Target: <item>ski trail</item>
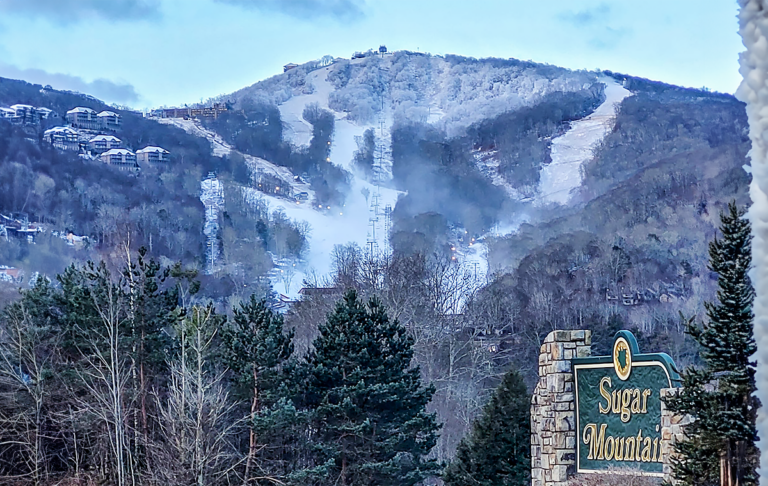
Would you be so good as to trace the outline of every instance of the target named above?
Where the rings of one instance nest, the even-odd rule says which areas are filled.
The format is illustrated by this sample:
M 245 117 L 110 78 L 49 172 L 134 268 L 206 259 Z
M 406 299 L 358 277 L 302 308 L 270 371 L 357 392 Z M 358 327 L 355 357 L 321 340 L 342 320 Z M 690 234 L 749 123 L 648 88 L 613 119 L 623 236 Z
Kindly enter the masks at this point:
M 209 174 L 207 178 L 201 181 L 201 192 L 200 199 L 205 208 L 205 220 L 203 232 L 206 237 L 206 274 L 211 275 L 215 273 L 218 267 L 218 262 L 220 254 L 220 250 L 218 242 L 219 228 L 218 216 L 219 212 L 224 206 L 224 200 L 223 185 L 213 174 Z
M 626 97 L 631 96 L 631 92 L 620 85 L 612 78 L 602 78 L 601 82 L 605 85 L 605 101 L 591 114 L 583 119 L 571 123 L 571 127 L 565 134 L 552 140 L 551 151 L 551 163 L 542 168 L 539 187 L 539 194 L 534 202 L 539 205 L 550 203 L 564 204 L 568 203 L 572 191 L 581 185 L 582 179 L 580 170 L 582 165 L 592 158 L 594 150 L 610 131 L 614 124 L 619 105 Z

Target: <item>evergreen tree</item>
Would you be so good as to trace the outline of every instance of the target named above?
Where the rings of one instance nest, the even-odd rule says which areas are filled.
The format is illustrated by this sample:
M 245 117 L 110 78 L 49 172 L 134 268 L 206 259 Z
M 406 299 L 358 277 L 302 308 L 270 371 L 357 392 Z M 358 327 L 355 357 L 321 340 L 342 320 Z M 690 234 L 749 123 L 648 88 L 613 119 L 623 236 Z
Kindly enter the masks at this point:
M 307 446 L 304 452 L 304 467 L 296 470 L 290 478 L 294 484 L 335 484 L 348 486 L 397 485 L 408 486 L 418 484 L 438 470 L 437 461 L 426 458 L 436 441 L 438 427 L 435 417 L 424 410 L 434 394 L 434 388 L 422 386 L 419 368 L 411 367 L 413 340 L 397 321 L 391 322 L 379 300 L 373 299 L 365 306 L 351 289 L 336 306 L 335 310 L 319 329 L 320 335 L 314 342 L 314 347 L 297 370 L 301 379 L 297 401 L 298 408 L 307 414 Z
M 143 449 L 150 441 L 151 417 L 156 414 L 148 397 L 151 389 L 161 387 L 169 374 L 166 358 L 171 346 L 171 338 L 165 330 L 171 328 L 182 316 L 182 312 L 177 305 L 177 292 L 175 287 L 161 288 L 169 277 L 170 269 L 161 267 L 159 263 L 148 257 L 148 250 L 144 247 L 140 247 L 135 257 L 129 253 L 129 259 L 122 272 L 122 287 L 127 305 L 127 334 L 130 345 L 130 361 L 132 404 L 130 411 L 133 439 L 133 449 L 136 460 L 146 454 Z
M 505 374 L 501 383 L 483 410 L 482 415 L 474 422 L 472 432 L 460 442 L 454 459 L 444 471 L 443 478 L 446 486 L 527 486 L 530 482 L 530 398 L 523 379 L 517 370 L 512 369 Z
M 249 402 L 250 406 L 249 416 L 250 426 L 248 451 L 245 467 L 246 483 L 250 480 L 253 462 L 258 448 L 262 457 L 269 455 L 271 445 L 259 440 L 257 431 L 267 432 L 272 427 L 267 419 L 272 414 L 264 414 L 256 421 L 257 413 L 273 405 L 276 399 L 275 392 L 279 384 L 279 367 L 293 352 L 293 332 L 286 334 L 283 329 L 283 317 L 267 307 L 265 300 L 258 301 L 252 294 L 250 300 L 235 309 L 233 315 L 233 323 L 223 332 L 223 356 L 226 363 L 233 372 L 235 379 L 235 397 Z
M 698 327 L 689 319 L 688 331 L 700 346 L 704 369 L 688 369 L 683 374 L 683 389 L 679 395 L 667 400 L 667 405 L 674 411 L 692 416 L 694 421 L 684 429 L 688 440 L 675 448 L 678 456 L 674 463 L 674 476 L 685 485 L 705 485 L 721 483 L 721 476 L 726 485 L 756 485 L 756 468 L 758 460 L 755 421 L 759 402 L 752 396 L 755 389 L 755 363 L 750 360 L 756 349 L 752 325 L 754 292 L 748 274 L 751 264 L 751 238 L 749 221 L 743 218 L 744 212 L 731 202 L 727 212 L 721 214 L 722 239 L 715 239 L 709 246 L 710 269 L 718 274 L 717 303 L 705 303 L 707 322 Z

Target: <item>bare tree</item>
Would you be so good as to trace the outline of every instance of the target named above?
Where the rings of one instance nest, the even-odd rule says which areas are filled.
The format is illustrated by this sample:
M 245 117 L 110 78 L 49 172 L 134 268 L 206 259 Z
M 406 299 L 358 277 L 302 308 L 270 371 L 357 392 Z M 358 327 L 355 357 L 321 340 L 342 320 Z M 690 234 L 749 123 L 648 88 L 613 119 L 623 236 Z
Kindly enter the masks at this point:
M 51 367 L 52 353 L 50 348 L 56 346 L 56 338 L 47 323 L 39 322 L 30 315 L 22 301 L 7 307 L 3 314 L 3 325 L 0 330 L 0 408 L 3 412 L 0 416 L 0 447 L 16 449 L 19 453 L 13 456 L 17 464 L 12 465 L 15 469 L 22 465 L 28 472 L 23 474 L 30 477 L 36 486 L 48 476 L 47 459 L 44 444 L 44 421 L 48 418 L 44 409 L 48 404 L 50 391 L 46 374 Z
M 236 467 L 243 459 L 237 456 L 233 441 L 234 437 L 243 424 L 231 419 L 234 406 L 230 401 L 222 383 L 223 372 L 216 372 L 212 367 L 209 359 L 220 324 L 219 316 L 215 315 L 213 305 L 203 307 L 196 306 L 191 309 L 189 317 L 177 326 L 177 339 L 180 347 L 178 359 L 170 364 L 171 375 L 166 397 L 158 391 L 154 393 L 159 413 L 159 423 L 165 438 L 153 445 L 154 468 L 155 479 L 166 485 L 187 485 L 192 483 L 202 486 L 221 483 L 227 475 L 233 475 Z
M 128 383 L 130 378 L 129 367 L 122 349 L 123 336 L 121 330 L 125 316 L 123 298 L 118 288 L 111 280 L 108 271 L 101 265 L 93 275 L 95 283 L 91 291 L 92 302 L 99 319 L 99 324 L 89 329 L 78 328 L 84 339 L 84 345 L 79 347 L 82 358 L 81 366 L 76 370 L 80 380 L 88 393 L 88 397 L 77 397 L 77 403 L 81 409 L 96 417 L 104 423 L 106 429 L 112 463 L 110 472 L 117 486 L 125 486 L 130 482 L 135 485 L 136 472 L 133 468 L 133 460 L 128 441 L 129 435 L 125 409 L 126 405 Z

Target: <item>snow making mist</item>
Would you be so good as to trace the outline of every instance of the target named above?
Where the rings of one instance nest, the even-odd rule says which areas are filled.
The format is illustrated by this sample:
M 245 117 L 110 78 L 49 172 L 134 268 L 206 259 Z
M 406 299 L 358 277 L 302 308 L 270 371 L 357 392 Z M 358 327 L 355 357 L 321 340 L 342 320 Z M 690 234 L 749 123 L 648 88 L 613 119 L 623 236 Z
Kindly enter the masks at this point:
M 757 395 L 763 405 L 757 415 L 758 446 L 761 452 L 759 472 L 761 485 L 768 486 L 768 421 L 765 416 L 768 403 L 768 133 L 768 56 L 768 0 L 740 0 L 739 31 L 746 50 L 740 56 L 740 70 L 743 80 L 736 93 L 738 98 L 746 103 L 750 130 L 751 148 L 750 153 L 752 179 L 750 189 L 752 204 L 747 215 L 752 223 L 753 240 L 752 247 L 754 267 L 751 276 L 756 294 L 754 305 L 754 331 L 757 347 L 757 368 L 756 373 Z

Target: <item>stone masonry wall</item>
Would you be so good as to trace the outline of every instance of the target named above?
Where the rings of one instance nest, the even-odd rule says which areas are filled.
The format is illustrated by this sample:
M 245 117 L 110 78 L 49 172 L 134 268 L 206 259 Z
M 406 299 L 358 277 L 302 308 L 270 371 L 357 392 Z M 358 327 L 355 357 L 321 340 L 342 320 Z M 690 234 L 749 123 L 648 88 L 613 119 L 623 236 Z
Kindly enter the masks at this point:
M 591 353 L 591 330 L 572 330 L 570 331 L 554 331 L 548 334 L 541 348 L 539 358 L 539 380 L 532 397 L 531 417 L 532 435 L 531 440 L 532 486 L 565 486 L 569 476 L 575 472 L 576 433 L 574 377 L 571 367 L 571 359 L 575 357 L 588 357 Z

